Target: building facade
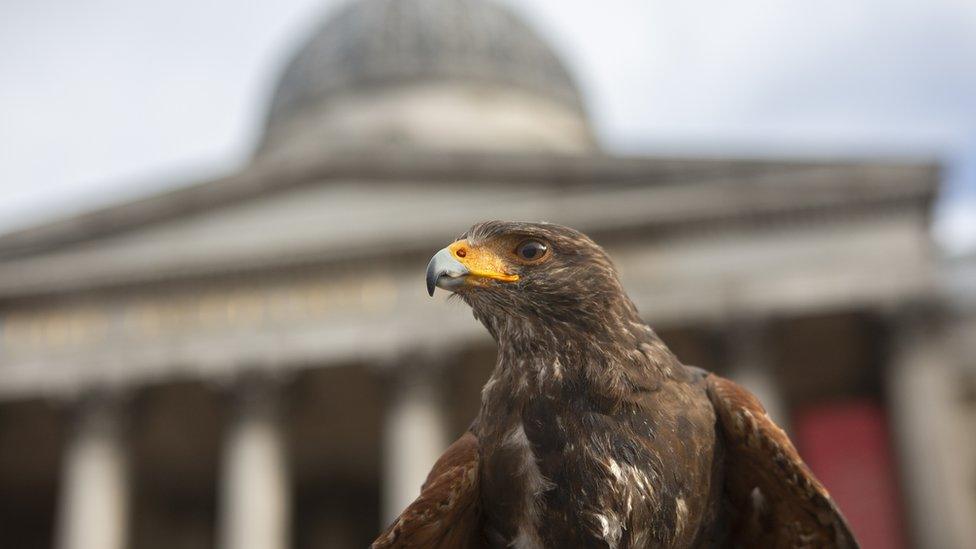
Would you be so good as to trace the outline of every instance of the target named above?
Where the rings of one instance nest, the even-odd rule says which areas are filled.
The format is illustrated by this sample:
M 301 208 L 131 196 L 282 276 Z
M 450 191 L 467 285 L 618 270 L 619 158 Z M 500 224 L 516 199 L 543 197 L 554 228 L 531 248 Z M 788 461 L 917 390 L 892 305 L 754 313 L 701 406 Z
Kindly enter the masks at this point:
M 270 108 L 265 132 L 251 163 L 233 175 L 0 236 L 0 531 L 11 547 L 57 547 L 61 549 L 361 547 L 415 494 L 434 459 L 474 416 L 494 358 L 493 343 L 463 306 L 426 295 L 423 278 L 427 258 L 474 222 L 492 218 L 553 221 L 579 228 L 607 247 L 639 309 L 681 359 L 739 379 L 759 395 L 844 507 L 859 535 L 877 546 L 961 547 L 976 536 L 976 450 L 971 435 L 976 426 L 972 307 L 962 298 L 972 263 L 946 268 L 927 229 L 939 181 L 938 165 L 914 161 L 619 157 L 601 152 L 572 77 L 546 43 L 509 10 L 481 0 L 365 0 L 331 14 L 286 66 Z

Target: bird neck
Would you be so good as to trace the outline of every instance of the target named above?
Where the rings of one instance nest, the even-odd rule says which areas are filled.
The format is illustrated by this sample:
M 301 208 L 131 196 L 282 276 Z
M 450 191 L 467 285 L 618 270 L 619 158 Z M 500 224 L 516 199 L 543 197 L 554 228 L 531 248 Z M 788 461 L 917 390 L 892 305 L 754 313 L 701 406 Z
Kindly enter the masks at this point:
M 668 370 L 678 364 L 677 360 L 649 326 L 642 321 L 632 303 L 625 297 L 618 302 L 604 302 L 600 314 L 591 314 L 585 311 L 571 315 L 515 315 L 481 318 L 498 343 L 498 363 L 489 383 L 513 394 L 542 394 L 561 389 L 568 382 L 581 391 L 602 395 L 612 399 L 626 398 L 630 392 L 649 390 L 659 385 Z

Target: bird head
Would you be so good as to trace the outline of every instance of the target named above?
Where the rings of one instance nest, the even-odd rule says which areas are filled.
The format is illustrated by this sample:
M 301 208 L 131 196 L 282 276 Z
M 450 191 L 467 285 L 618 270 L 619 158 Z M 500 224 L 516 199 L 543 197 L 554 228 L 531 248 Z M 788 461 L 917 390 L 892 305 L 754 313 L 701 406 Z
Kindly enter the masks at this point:
M 603 249 L 585 235 L 571 228 L 547 223 L 489 221 L 474 225 L 454 242 L 437 252 L 429 262 L 426 275 L 428 292 L 433 295 L 435 287 L 451 291 L 472 307 L 474 314 L 494 332 L 500 321 L 517 320 L 529 323 L 543 318 L 548 323 L 573 324 L 576 328 L 607 321 L 607 313 L 636 314 L 620 283 L 611 261 Z

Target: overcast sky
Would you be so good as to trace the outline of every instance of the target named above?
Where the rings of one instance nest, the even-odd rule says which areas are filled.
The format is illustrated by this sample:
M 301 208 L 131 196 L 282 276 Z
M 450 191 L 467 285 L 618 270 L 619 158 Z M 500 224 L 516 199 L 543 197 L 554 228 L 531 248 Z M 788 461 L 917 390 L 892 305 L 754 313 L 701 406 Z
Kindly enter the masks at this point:
M 601 0 L 507 0 L 555 44 L 577 76 L 602 139 L 610 150 L 623 153 L 877 155 L 937 156 L 949 162 L 949 182 L 939 214 L 938 234 L 952 251 L 976 245 L 976 0 L 739 0 Z M 255 2 L 236 0 L 170 0 L 152 3 L 127 0 L 0 0 L 0 231 L 230 171 L 246 162 L 257 135 L 274 80 L 286 55 L 338 0 L 283 0 Z

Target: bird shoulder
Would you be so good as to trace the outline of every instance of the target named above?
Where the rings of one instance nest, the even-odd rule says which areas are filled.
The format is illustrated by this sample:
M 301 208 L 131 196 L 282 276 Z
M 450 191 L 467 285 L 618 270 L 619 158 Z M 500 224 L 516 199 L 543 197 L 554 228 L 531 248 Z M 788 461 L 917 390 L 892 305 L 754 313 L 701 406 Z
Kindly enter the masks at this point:
M 480 547 L 480 518 L 478 506 L 479 464 L 479 443 L 477 438 L 470 430 L 452 444 L 434 465 L 421 489 L 421 493 L 381 535 L 372 544 L 371 549 L 432 548 Z
M 725 492 L 731 502 L 733 542 L 740 547 L 823 547 L 854 548 L 858 545 L 846 521 L 827 491 L 802 460 L 786 433 L 772 421 L 757 398 L 738 384 L 710 373 L 705 378 L 709 397 L 714 407 L 726 448 Z

